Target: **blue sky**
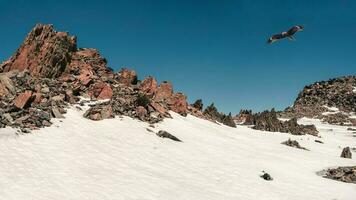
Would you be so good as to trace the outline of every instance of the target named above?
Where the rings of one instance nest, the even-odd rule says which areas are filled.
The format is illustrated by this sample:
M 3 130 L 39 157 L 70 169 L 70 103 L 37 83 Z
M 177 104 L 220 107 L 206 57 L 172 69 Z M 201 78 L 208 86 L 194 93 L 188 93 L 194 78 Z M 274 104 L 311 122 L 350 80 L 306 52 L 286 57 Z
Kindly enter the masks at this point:
M 66 31 L 78 36 L 79 47 L 96 47 L 109 62 L 109 66 L 117 70 L 124 66 L 137 70 L 140 80 L 149 75 L 155 76 L 159 81 L 168 80 L 174 84 L 174 89 L 188 95 L 190 102 L 201 97 L 206 105 L 212 102 L 222 111 L 237 113 L 242 107 L 259 111 L 272 108 L 283 109 L 291 104 L 304 85 L 338 76 L 349 75 L 356 75 L 356 2 L 352 0 L 289 0 L 268 1 L 262 0 L 248 1 L 201 0 L 187 1 L 183 0 L 173 1 L 168 0 L 160 1 L 135 0 L 115 1 L 15 1 L 0 0 L 0 38 L 1 42 L 0 61 L 5 60 L 17 49 L 30 29 L 37 23 L 52 23 L 57 30 Z M 267 38 L 272 34 L 283 31 L 296 24 L 305 25 L 305 31 L 298 33 L 294 42 L 285 40 L 271 45 L 266 44 Z

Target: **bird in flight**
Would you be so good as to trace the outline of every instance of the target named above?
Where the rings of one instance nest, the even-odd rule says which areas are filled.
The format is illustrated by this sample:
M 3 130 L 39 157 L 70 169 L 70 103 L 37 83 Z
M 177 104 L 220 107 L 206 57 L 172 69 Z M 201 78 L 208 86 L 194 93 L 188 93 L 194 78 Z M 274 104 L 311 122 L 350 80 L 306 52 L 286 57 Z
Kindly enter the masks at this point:
M 270 37 L 267 42 L 268 44 L 272 44 L 272 43 L 281 39 L 288 38 L 290 40 L 295 40 L 294 35 L 296 32 L 304 30 L 304 27 L 300 25 L 296 25 L 291 28 L 286 32 L 281 32 L 283 33 L 276 34 Z

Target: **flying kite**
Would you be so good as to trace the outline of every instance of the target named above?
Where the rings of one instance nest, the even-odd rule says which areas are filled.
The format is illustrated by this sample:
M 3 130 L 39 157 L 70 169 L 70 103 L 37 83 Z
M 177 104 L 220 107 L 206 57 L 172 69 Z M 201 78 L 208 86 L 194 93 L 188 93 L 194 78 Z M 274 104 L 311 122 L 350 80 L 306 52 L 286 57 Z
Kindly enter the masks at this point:
M 293 37 L 296 32 L 301 31 L 305 28 L 304 27 L 300 25 L 296 25 L 298 26 L 294 26 L 287 31 L 288 32 L 284 32 L 277 34 L 276 34 L 270 37 L 267 42 L 268 44 L 272 44 L 272 43 L 281 39 L 288 38 L 290 40 L 295 40 L 295 38 Z

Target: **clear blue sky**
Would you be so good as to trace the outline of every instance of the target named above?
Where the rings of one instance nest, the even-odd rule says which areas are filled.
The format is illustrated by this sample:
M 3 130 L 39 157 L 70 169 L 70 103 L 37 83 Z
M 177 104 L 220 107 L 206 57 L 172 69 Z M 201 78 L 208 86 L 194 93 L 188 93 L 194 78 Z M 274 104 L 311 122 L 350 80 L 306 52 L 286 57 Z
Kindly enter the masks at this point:
M 258 111 L 274 107 L 280 110 L 291 104 L 304 85 L 338 76 L 356 74 L 356 1 L 350 0 L 287 0 L 271 1 L 261 0 L 249 1 L 200 0 L 187 1 L 181 0 L 173 1 L 167 0 L 159 1 L 135 0 L 115 1 L 30 1 L 0 0 L 0 44 L 0 60 L 5 60 L 16 50 L 30 29 L 37 23 L 53 23 L 57 30 L 67 31 L 78 36 L 79 46 L 96 48 L 108 59 L 110 68 L 119 69 L 124 65 L 137 71 L 140 79 L 153 74 L 159 81 L 170 80 L 174 85 L 174 89 L 188 94 L 190 102 L 201 97 L 205 104 L 215 103 L 221 111 L 237 113 L 241 108 L 248 108 Z M 298 33 L 296 42 L 282 41 L 269 46 L 265 43 L 269 35 L 285 30 L 296 24 L 305 25 L 305 31 Z

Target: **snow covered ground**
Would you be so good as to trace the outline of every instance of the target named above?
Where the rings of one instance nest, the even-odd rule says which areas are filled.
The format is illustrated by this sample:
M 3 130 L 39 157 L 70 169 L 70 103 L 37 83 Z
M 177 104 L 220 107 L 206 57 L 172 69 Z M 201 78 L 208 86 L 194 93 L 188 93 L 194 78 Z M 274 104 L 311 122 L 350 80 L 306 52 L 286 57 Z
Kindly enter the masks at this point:
M 61 200 L 65 199 L 96 200 L 120 199 L 135 200 L 161 199 L 166 200 L 212 200 L 253 200 L 264 199 L 277 200 L 281 199 L 296 200 L 306 199 L 321 200 L 356 200 L 356 184 L 350 184 L 323 178 L 315 173 L 328 167 L 356 165 L 355 154 L 353 159 L 339 158 L 342 148 L 346 146 L 356 147 L 356 137 L 352 137 L 352 132 L 343 127 L 323 124 L 316 120 L 302 119 L 300 123 L 315 123 L 320 132 L 321 138 L 310 136 L 294 136 L 283 133 L 273 133 L 254 130 L 241 126 L 232 128 L 212 123 L 192 116 L 184 117 L 172 113 L 174 119 L 167 119 L 152 129 L 146 123 L 126 117 L 111 119 L 96 122 L 82 118 L 83 112 L 73 108 L 68 111 L 65 119 L 55 119 L 53 126 L 39 130 L 27 135 L 14 136 L 15 130 L 10 128 L 0 129 L 0 199 L 12 199 Z M 181 139 L 182 143 L 158 137 L 153 133 L 146 130 L 147 127 L 155 131 L 165 130 Z M 295 139 L 310 151 L 293 148 L 280 144 L 289 138 Z M 274 181 L 266 181 L 259 177 L 263 169 L 273 177 Z M 315 139 L 322 140 L 324 144 L 314 142 Z

